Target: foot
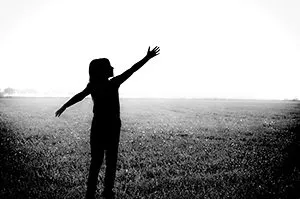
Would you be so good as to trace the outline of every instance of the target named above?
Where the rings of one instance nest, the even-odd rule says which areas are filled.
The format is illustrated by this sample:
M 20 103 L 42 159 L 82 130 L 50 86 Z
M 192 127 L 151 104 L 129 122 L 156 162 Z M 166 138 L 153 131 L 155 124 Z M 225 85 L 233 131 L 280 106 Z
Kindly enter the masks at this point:
M 101 195 L 106 199 L 115 199 L 115 194 L 112 190 L 106 191 L 108 190 L 104 190 Z
M 95 199 L 95 198 L 94 194 L 86 194 L 85 199 Z

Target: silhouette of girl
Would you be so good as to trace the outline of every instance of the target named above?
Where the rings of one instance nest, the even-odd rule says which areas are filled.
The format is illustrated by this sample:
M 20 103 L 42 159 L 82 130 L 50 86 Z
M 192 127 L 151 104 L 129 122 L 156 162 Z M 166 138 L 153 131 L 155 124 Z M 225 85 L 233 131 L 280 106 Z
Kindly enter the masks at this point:
M 105 198 L 114 198 L 114 194 L 113 190 L 116 172 L 116 168 L 119 140 L 121 126 L 119 98 L 118 90 L 121 84 L 131 76 L 135 72 L 143 66 L 149 60 L 159 54 L 160 49 L 157 46 L 153 49 L 151 51 L 149 46 L 146 56 L 123 73 L 121 75 L 114 77 L 113 68 L 108 59 L 103 58 L 92 60 L 89 66 L 89 74 L 90 78 L 89 82 L 84 90 L 75 95 L 60 108 L 55 114 L 58 117 L 69 107 L 82 100 L 88 95 L 91 94 L 94 103 L 93 110 L 94 116 L 92 121 L 90 138 L 91 156 L 91 161 L 87 185 L 86 198 L 94 198 L 96 189 L 98 176 L 105 152 L 106 160 L 106 169 L 104 181 L 104 190 L 102 194 Z

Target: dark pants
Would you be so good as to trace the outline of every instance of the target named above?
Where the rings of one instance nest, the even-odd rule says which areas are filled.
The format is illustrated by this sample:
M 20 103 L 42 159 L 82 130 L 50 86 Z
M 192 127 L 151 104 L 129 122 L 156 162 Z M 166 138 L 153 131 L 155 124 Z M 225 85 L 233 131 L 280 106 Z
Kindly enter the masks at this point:
M 106 157 L 106 169 L 104 181 L 104 191 L 111 192 L 114 186 L 115 177 L 116 173 L 116 168 L 118 153 L 118 148 L 120 132 L 121 122 L 119 118 L 109 119 L 111 120 L 100 118 L 94 117 L 92 123 L 90 140 L 91 152 L 91 161 L 88 179 L 87 186 L 87 196 L 93 197 L 96 190 L 99 171 L 103 161 L 104 153 Z

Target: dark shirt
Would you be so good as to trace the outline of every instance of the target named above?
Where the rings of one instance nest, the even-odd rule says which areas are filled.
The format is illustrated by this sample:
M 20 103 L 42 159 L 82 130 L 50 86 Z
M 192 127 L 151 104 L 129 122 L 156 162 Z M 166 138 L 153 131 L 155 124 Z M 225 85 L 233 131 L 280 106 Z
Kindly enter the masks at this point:
M 113 77 L 113 79 L 107 81 L 107 82 L 98 84 L 88 83 L 87 87 L 90 91 L 94 103 L 93 112 L 96 117 L 97 116 L 108 118 L 119 118 L 120 116 L 120 112 L 119 95 L 118 90 L 120 85 L 115 82 Z
M 118 90 L 121 84 L 133 73 L 129 70 L 122 74 L 104 82 L 98 83 L 88 83 L 87 88 L 86 86 L 87 91 L 91 94 L 94 104 L 93 110 L 94 116 L 95 116 L 108 119 L 115 119 L 120 118 L 120 110 L 119 95 Z

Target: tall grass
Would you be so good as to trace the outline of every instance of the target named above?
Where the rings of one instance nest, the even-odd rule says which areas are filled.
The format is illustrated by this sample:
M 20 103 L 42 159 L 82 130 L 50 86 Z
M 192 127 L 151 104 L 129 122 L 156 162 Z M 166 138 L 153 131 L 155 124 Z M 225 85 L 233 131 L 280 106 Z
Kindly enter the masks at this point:
M 299 129 L 300 113 L 300 106 L 299 102 L 280 101 L 192 100 L 122 99 L 122 128 L 115 190 L 118 198 L 268 198 L 285 198 L 297 194 L 295 186 L 299 178 L 299 167 L 292 162 L 286 163 L 289 156 L 294 154 L 297 147 L 298 138 L 296 133 Z M 12 98 L 8 99 L 0 99 L 0 155 L 1 159 L 0 172 L 1 176 L 0 198 L 84 198 L 90 158 L 89 137 L 89 132 L 92 116 L 92 103 L 90 99 L 86 99 L 70 108 L 59 118 L 54 118 L 54 111 L 67 99 L 57 98 Z M 102 190 L 102 180 L 105 169 L 104 164 L 100 171 L 98 193 Z M 291 146 L 297 146 L 290 150 Z

